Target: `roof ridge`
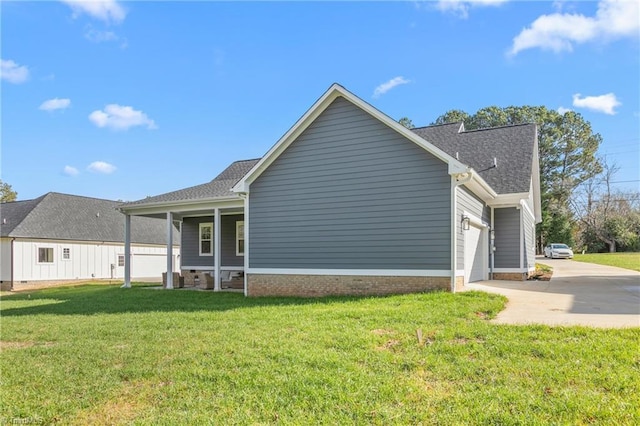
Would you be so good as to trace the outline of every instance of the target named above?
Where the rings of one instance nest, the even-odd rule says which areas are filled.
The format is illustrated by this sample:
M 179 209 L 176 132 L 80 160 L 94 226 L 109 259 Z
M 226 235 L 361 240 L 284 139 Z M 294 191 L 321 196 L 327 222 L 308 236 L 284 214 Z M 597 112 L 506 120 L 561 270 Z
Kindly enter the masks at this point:
M 465 131 L 461 133 L 468 133 L 484 131 L 515 127 L 536 125 L 536 123 L 519 123 L 517 124 L 513 124 L 498 126 L 487 127 L 476 129 L 465 130 Z
M 462 121 L 458 121 L 454 122 L 429 125 L 425 126 L 415 127 L 409 130 L 419 130 L 429 128 L 439 127 L 448 126 L 459 124 L 464 124 L 464 122 Z
M 106 201 L 118 203 L 118 202 L 119 201 L 110 199 L 93 197 L 81 195 L 63 193 L 52 191 L 53 192 L 49 192 L 44 196 L 53 195 L 60 195 L 70 197 L 89 199 L 93 200 Z

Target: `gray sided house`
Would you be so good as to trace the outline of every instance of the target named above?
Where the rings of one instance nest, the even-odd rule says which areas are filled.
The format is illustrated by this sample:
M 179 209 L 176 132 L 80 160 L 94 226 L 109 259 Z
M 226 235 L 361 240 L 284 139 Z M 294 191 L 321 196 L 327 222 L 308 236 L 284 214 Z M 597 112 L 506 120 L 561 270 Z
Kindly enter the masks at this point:
M 121 202 L 51 192 L 34 199 L 0 204 L 0 282 L 3 290 L 27 286 L 34 283 L 97 279 L 124 279 L 124 234 L 122 224 L 124 216 L 116 209 Z M 166 269 L 167 252 L 175 265 L 179 265 L 179 250 L 176 244 L 167 251 L 165 221 L 136 216 L 133 222 L 134 229 L 131 238 L 129 263 L 132 267 L 130 277 L 139 278 L 159 278 Z
M 159 217 L 182 223 L 181 273 L 192 285 L 210 274 L 216 290 L 222 289 L 229 276 L 244 277 L 241 285 L 247 296 L 280 295 L 322 296 L 332 294 L 362 295 L 418 292 L 439 289 L 455 291 L 468 282 L 487 279 L 525 279 L 534 269 L 535 223 L 540 222 L 540 201 L 537 132 L 534 124 L 466 131 L 462 123 L 407 129 L 335 83 L 261 159 L 235 162 L 209 183 L 121 205 L 127 236 L 132 232 L 131 216 Z

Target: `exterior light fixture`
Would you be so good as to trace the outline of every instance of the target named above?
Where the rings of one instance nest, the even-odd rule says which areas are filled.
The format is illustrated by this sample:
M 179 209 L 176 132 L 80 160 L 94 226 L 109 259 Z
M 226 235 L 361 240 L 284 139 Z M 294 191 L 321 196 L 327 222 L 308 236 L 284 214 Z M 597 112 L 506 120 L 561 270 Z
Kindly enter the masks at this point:
M 468 231 L 470 228 L 470 218 L 467 216 L 463 215 L 462 218 L 461 222 L 462 224 L 462 228 L 464 231 Z

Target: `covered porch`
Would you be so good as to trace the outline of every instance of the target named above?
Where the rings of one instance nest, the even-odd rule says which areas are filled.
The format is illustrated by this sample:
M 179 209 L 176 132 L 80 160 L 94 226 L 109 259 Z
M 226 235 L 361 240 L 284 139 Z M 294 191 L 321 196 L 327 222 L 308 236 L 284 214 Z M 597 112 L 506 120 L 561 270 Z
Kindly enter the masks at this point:
M 238 197 L 231 199 L 182 204 L 158 205 L 125 206 L 120 208 L 125 217 L 125 255 L 124 288 L 131 288 L 131 234 L 136 231 L 131 226 L 131 216 L 141 216 L 165 219 L 167 249 L 166 271 L 163 275 L 163 288 L 170 289 L 185 287 L 217 291 L 243 291 L 246 295 L 245 260 L 245 200 Z M 178 241 L 180 245 L 180 261 L 174 263 L 170 248 Z

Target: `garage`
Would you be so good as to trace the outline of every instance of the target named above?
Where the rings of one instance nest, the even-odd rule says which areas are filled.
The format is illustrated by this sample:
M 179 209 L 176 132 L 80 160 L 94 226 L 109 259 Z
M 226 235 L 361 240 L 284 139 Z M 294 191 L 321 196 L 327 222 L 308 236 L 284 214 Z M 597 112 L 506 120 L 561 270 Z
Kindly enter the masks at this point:
M 467 230 L 464 231 L 464 279 L 465 283 L 479 281 L 486 279 L 487 260 L 486 251 L 486 245 L 484 235 L 484 228 L 476 226 L 472 222 Z

